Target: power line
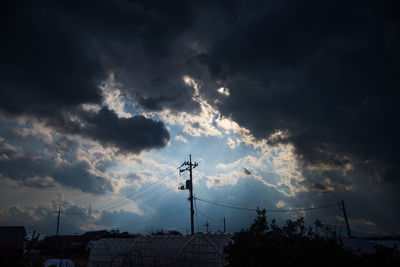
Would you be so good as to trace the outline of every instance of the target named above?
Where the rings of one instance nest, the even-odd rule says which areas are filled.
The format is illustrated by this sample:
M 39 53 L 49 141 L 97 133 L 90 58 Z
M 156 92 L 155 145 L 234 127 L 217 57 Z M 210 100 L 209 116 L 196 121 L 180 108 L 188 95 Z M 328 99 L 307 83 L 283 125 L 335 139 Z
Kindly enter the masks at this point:
M 198 213 L 197 205 L 196 201 L 194 201 L 195 209 L 196 220 L 197 228 L 197 232 L 199 232 L 199 228 L 198 217 L 197 211 Z
M 149 185 L 140 191 L 130 195 L 129 195 L 125 197 L 129 199 L 131 197 L 142 194 L 143 193 L 149 189 L 154 185 L 158 183 L 164 179 L 172 173 L 174 171 L 170 171 L 170 172 L 166 174 L 166 175 L 159 179 L 153 182 Z M 98 209 L 98 210 L 102 210 L 111 207 L 113 207 L 124 201 L 127 201 L 127 199 L 123 199 L 116 202 L 112 203 L 111 203 L 105 206 Z
M 152 188 L 148 187 L 143 191 L 141 191 L 137 193 L 131 198 L 127 199 L 123 199 L 114 203 L 109 204 L 102 208 L 102 210 L 106 210 L 105 209 L 109 210 L 114 208 L 118 206 L 122 206 L 127 204 L 130 201 L 135 201 L 135 202 L 139 201 L 143 204 L 144 203 L 162 196 L 163 193 L 170 191 L 173 187 L 169 187 L 168 189 L 153 197 L 148 198 L 151 194 L 165 187 L 163 186 L 165 185 L 171 181 L 172 182 L 176 182 L 171 179 L 171 178 L 165 176 L 161 179 L 167 178 L 165 179 L 169 179 L 163 182 L 155 187 Z M 96 210 L 95 209 L 95 213 L 100 211 Z M 155 184 L 157 183 L 153 183 L 153 185 Z M 147 190 L 151 189 L 151 191 Z M 162 180 L 157 181 L 158 182 Z
M 128 199 L 133 200 L 138 200 L 142 199 L 156 191 L 160 190 L 160 189 L 164 188 L 164 187 L 169 181 L 167 180 L 165 181 L 156 187 L 154 188 L 150 191 L 145 193 L 144 192 L 140 192 L 143 194 L 139 195 L 141 194 L 136 195 L 131 198 Z
M 123 199 L 119 201 L 108 206 L 107 209 L 112 209 L 116 207 L 124 205 L 130 201 L 137 201 L 144 198 L 149 195 L 158 190 L 162 189 L 164 185 L 165 185 L 167 181 L 164 181 L 163 183 L 159 185 L 154 188 L 149 192 L 142 191 L 137 193 L 136 195 L 127 196 L 126 199 Z M 106 208 L 102 208 L 103 211 Z
M 337 206 L 341 203 L 336 203 L 334 204 L 327 205 L 321 206 L 304 208 L 292 209 L 277 209 L 273 210 L 267 209 L 267 212 L 286 212 L 303 211 L 319 209 L 322 209 Z M 246 208 L 238 207 L 230 205 L 219 203 L 203 199 L 196 197 L 196 199 L 211 204 L 228 208 L 242 210 L 253 211 L 257 211 L 257 209 Z
M 152 187 L 163 180 L 163 179 L 168 178 L 169 175 L 173 173 L 173 171 L 171 171 L 166 174 L 166 175 L 159 179 L 153 182 L 149 185 L 140 191 L 130 195 L 126 196 L 127 199 L 122 199 L 116 202 L 112 203 L 110 203 L 102 207 L 97 209 L 98 210 L 110 209 L 114 208 L 120 204 L 120 203 L 128 201 L 132 197 L 137 197 L 144 193 Z M 159 185 L 155 187 L 160 189 L 160 185 Z M 155 190 L 151 191 L 154 192 Z M 175 174 L 174 178 L 176 176 Z M 164 181 L 163 185 L 165 183 Z
M 229 205 L 218 203 L 212 201 L 206 200 L 196 197 L 196 200 L 198 200 L 209 203 L 209 204 L 213 204 L 215 205 L 224 207 L 229 208 L 241 210 L 253 211 L 257 211 L 257 209 L 253 209 L 237 207 Z
M 198 209 L 196 201 L 197 200 L 195 197 L 195 204 L 196 212 L 198 212 L 203 215 L 203 216 L 207 218 L 215 221 L 222 222 L 223 220 L 213 218 L 205 214 L 205 213 Z
M 154 217 L 149 220 L 146 220 L 138 224 L 136 224 L 134 225 L 139 227 L 143 226 L 147 226 L 149 223 L 150 222 L 154 222 L 152 221 L 158 220 L 162 218 L 164 219 L 172 216 L 173 215 L 180 213 L 186 210 L 186 208 L 182 209 L 176 210 L 173 212 L 169 213 Z M 124 225 L 122 226 L 117 226 L 112 228 L 122 228 L 132 226 L 130 225 Z M 150 230 L 155 230 L 153 229 L 142 229 L 143 231 Z M 110 228 L 112 227 L 107 227 Z
M 136 201 L 140 201 L 141 204 L 143 204 L 150 201 L 154 201 L 153 200 L 158 198 L 162 196 L 167 192 L 171 191 L 172 188 L 169 188 L 165 190 L 160 192 L 158 195 L 148 198 L 144 197 Z

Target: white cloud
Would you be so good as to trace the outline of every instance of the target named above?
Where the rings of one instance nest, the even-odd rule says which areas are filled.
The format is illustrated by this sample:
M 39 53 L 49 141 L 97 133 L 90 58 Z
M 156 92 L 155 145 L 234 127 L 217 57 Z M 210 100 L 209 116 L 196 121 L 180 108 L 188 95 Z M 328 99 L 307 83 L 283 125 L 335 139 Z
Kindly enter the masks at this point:
M 48 177 L 33 176 L 35 177 L 30 177 L 26 179 L 25 179 L 24 183 L 29 186 L 40 187 L 53 187 L 57 184 L 52 177 Z
M 276 142 L 283 139 L 287 139 L 289 136 L 288 131 L 277 130 L 271 134 L 267 139 L 268 140 L 271 142 Z
M 284 201 L 280 200 L 274 205 L 278 208 L 282 208 L 285 207 L 286 203 Z
M 241 126 L 230 118 L 222 116 L 218 109 L 214 107 L 205 99 L 201 95 L 201 83 L 188 76 L 183 77 L 184 82 L 194 90 L 194 93 L 192 99 L 200 105 L 200 112 L 196 113 L 181 112 L 177 113 L 167 109 L 160 112 L 155 112 L 147 114 L 147 116 L 157 116 L 164 122 L 171 125 L 179 125 L 183 127 L 183 132 L 192 136 L 209 136 L 222 137 L 227 136 L 232 139 L 228 143 L 232 149 L 235 141 L 236 145 L 242 142 L 255 148 L 262 146 L 265 142 L 265 140 L 256 140 L 249 130 Z M 227 88 L 224 88 L 225 94 L 230 92 Z M 227 135 L 232 135 L 236 136 L 236 141 L 233 137 Z
M 205 183 L 208 188 L 217 188 L 223 186 L 232 185 L 236 185 L 238 182 L 240 178 L 244 176 L 242 171 L 237 169 L 228 173 L 221 173 L 214 175 L 206 176 L 206 179 Z
M 184 137 L 181 135 L 176 135 L 174 139 L 178 141 L 185 142 L 183 143 L 188 143 L 188 140 Z
M 160 112 L 156 113 L 163 121 L 169 124 L 174 125 L 182 125 L 184 133 L 194 136 L 199 136 L 203 135 L 208 136 L 217 136 L 222 137 L 222 133 L 214 124 L 215 118 L 218 117 L 219 113 L 216 109 L 211 106 L 200 94 L 200 85 L 193 79 L 188 76 L 184 76 L 183 79 L 185 83 L 189 86 L 193 88 L 194 92 L 192 99 L 200 105 L 200 112 L 196 114 L 193 114 L 186 112 L 175 113 L 170 110 L 166 109 Z
M 58 135 L 57 133 L 52 130 L 52 129 L 45 126 L 44 123 L 37 121 L 36 119 L 30 118 L 31 119 L 21 120 L 20 119 L 19 123 L 21 127 L 14 130 L 14 133 L 21 137 L 22 138 L 34 137 L 39 139 L 48 144 L 50 144 L 54 141 L 53 137 Z
M 264 143 L 259 151 L 255 151 L 251 154 L 245 156 L 231 163 L 220 163 L 216 165 L 217 168 L 226 171 L 224 173 L 212 176 L 211 175 L 207 181 L 207 186 L 216 186 L 233 185 L 237 184 L 239 178 L 251 178 L 262 182 L 265 186 L 272 187 L 286 196 L 293 197 L 299 192 L 309 191 L 302 183 L 304 179 L 296 158 L 293 145 L 289 144 L 282 144 L 274 146 L 270 146 L 266 143 Z M 251 175 L 245 175 L 243 171 L 243 167 L 251 170 Z
M 228 142 L 227 140 L 228 146 L 232 149 L 233 149 L 238 145 L 236 143 L 232 138 L 228 137 Z
M 341 165 L 335 165 L 327 163 L 325 163 L 311 164 L 307 165 L 307 169 L 311 171 L 325 172 L 328 171 L 340 171 L 344 175 L 348 174 L 346 173 L 354 169 L 354 167 L 352 163 L 350 162 L 345 163 L 347 164 Z
M 96 113 L 100 111 L 101 107 L 100 105 L 94 104 L 82 104 L 80 107 L 85 111 L 91 112 L 95 112 Z
M 229 89 L 224 87 L 220 87 L 217 91 L 219 93 L 225 96 L 230 96 L 230 94 Z
M 123 86 L 121 84 L 115 81 L 115 77 L 114 72 L 110 72 L 108 79 L 104 84 L 103 86 L 100 86 L 103 98 L 103 105 L 106 105 L 109 109 L 114 111 L 120 118 L 129 118 L 133 115 L 124 111 L 125 103 L 124 98 L 121 94 L 121 92 L 119 88 L 119 87 Z M 92 107 L 87 107 L 86 105 L 86 108 L 94 108 Z
M 236 168 L 242 164 L 243 159 L 241 159 L 243 158 L 239 159 L 233 162 L 224 164 L 225 163 L 220 163 L 216 165 L 217 168 L 222 169 L 229 169 Z

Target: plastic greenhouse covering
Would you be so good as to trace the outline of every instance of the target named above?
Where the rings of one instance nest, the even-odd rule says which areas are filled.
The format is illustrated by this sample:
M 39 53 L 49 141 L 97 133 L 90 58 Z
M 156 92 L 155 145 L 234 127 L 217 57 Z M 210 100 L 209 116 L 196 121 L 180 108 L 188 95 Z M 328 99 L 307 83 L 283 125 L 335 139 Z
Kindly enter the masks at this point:
M 102 239 L 96 242 L 95 246 L 92 249 L 89 258 L 88 267 L 107 267 L 114 266 L 111 264 L 114 262 L 121 262 L 121 256 L 125 254 L 129 251 L 130 245 L 134 242 L 135 238 L 105 238 L 107 239 Z M 122 263 L 119 266 L 124 266 Z M 117 264 L 113 265 L 118 266 Z M 130 265 L 125 265 L 126 266 Z
M 191 237 L 188 241 L 182 248 L 175 258 L 175 266 L 197 266 L 214 267 L 225 266 L 226 264 L 224 252 L 224 247 L 232 240 L 233 234 L 222 234 L 202 233 L 198 233 Z
M 174 263 L 175 256 L 178 252 L 190 238 L 190 236 L 143 236 L 137 238 L 131 247 L 128 255 L 131 260 L 133 266 L 175 266 Z
M 103 239 L 98 241 L 90 253 L 88 267 L 119 266 L 209 266 L 224 266 L 225 264 L 223 249 L 229 242 L 232 238 L 231 234 L 225 234 L 198 233 L 193 236 L 141 236 L 129 239 Z

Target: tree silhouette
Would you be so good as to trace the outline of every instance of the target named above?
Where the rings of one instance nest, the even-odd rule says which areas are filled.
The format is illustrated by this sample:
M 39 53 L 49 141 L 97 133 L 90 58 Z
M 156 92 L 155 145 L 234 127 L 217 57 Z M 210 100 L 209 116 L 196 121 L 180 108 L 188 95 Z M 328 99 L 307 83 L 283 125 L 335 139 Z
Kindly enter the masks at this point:
M 325 224 L 318 220 L 314 223 L 315 231 L 314 233 L 312 227 L 305 227 L 303 216 L 295 220 L 287 220 L 285 225 L 281 229 L 276 223 L 274 219 L 269 226 L 267 222 L 266 209 L 257 209 L 257 215 L 253 223 L 248 230 L 243 230 L 235 234 L 231 243 L 225 248 L 226 258 L 229 266 L 336 266 L 341 266 L 348 264 L 355 266 L 400 266 L 400 260 L 399 253 L 395 248 L 391 249 L 377 246 L 375 254 L 367 254 L 359 255 L 353 254 L 350 250 L 344 249 L 330 225 Z

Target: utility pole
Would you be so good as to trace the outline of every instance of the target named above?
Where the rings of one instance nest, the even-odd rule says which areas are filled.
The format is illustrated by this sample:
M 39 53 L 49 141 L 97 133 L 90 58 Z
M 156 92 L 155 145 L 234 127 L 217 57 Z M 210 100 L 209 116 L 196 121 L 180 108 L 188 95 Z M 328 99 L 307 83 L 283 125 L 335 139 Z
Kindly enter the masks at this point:
M 341 200 L 342 208 L 345 220 L 347 231 L 348 237 L 351 238 L 352 238 L 351 233 L 351 232 L 349 224 L 347 215 L 344 202 L 345 201 Z
M 57 219 L 57 226 L 56 230 L 57 228 L 56 233 L 57 238 L 59 234 L 59 226 L 60 218 L 61 208 L 59 207 Z
M 190 180 L 186 180 L 186 186 L 185 188 L 182 184 L 178 189 L 183 190 L 188 189 L 189 191 L 189 198 L 188 198 L 190 202 L 190 209 L 191 229 L 191 235 L 194 235 L 194 218 L 193 199 L 193 185 L 192 170 L 199 165 L 197 164 L 199 163 L 193 162 L 192 164 L 191 155 L 189 155 L 189 161 L 185 161 L 179 168 L 180 173 L 182 173 L 186 171 L 189 171 L 190 175 Z M 182 169 L 183 166 L 187 166 L 187 167 Z
M 208 221 L 208 220 L 207 220 L 205 225 L 204 225 L 206 228 L 206 233 L 210 232 L 209 231 L 209 227 L 210 225 Z
M 56 236 L 56 253 L 58 257 L 59 249 L 59 226 L 60 220 L 61 208 L 60 206 L 58 210 L 57 214 L 58 212 L 57 221 Z
M 224 226 L 224 233 L 226 233 L 226 223 L 225 216 L 223 220 Z

